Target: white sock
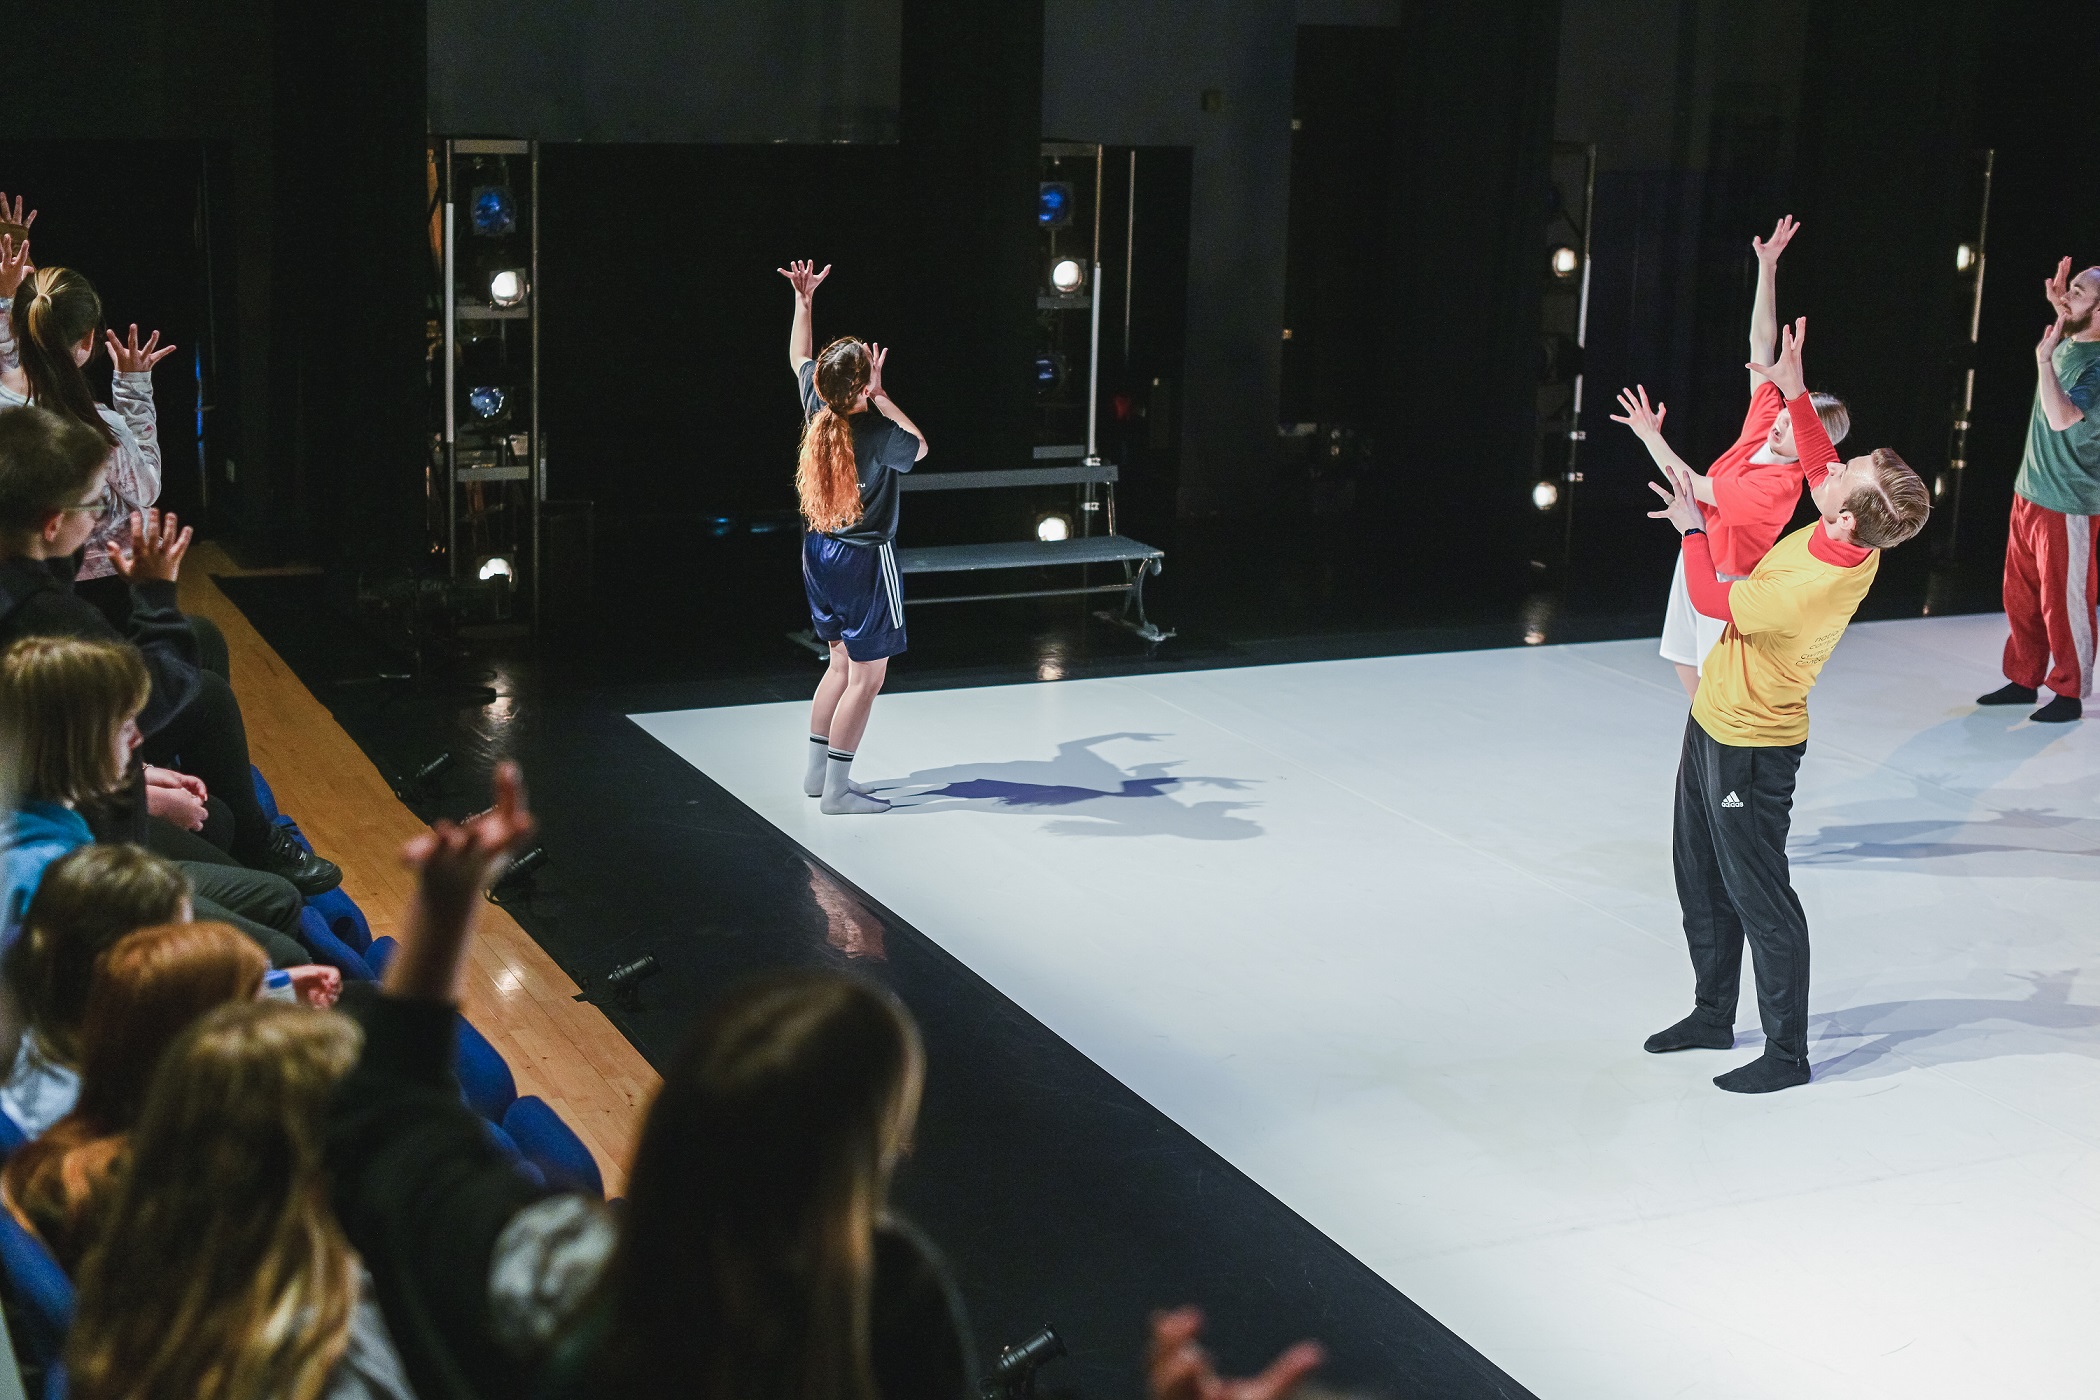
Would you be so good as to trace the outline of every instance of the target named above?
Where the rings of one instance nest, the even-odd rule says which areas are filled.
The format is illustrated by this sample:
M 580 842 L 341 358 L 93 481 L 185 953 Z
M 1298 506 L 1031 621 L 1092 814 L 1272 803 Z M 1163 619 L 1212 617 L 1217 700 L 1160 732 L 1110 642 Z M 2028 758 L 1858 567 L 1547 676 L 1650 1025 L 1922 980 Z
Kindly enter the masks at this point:
M 824 791 L 829 751 L 829 737 L 811 734 L 810 739 L 810 754 L 806 765 L 803 789 L 806 796 L 813 798 L 821 797 Z M 869 790 L 859 783 L 848 779 L 849 790 L 866 796 Z
M 871 814 L 887 810 L 890 803 L 856 790 L 850 779 L 850 767 L 854 757 L 852 753 L 828 749 L 821 809 L 824 814 Z

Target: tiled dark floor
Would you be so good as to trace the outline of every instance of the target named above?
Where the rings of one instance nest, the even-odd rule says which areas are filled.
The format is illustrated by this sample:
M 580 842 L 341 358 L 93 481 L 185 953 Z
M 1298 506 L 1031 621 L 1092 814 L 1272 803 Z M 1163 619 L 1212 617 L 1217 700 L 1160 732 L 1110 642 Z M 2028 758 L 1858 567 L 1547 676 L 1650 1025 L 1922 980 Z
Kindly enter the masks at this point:
M 1051 1322 L 1073 1352 L 1044 1376 L 1047 1388 L 1092 1397 L 1135 1396 L 1144 1317 L 1154 1307 L 1196 1300 L 1211 1314 L 1213 1344 L 1229 1368 L 1248 1370 L 1302 1335 L 1328 1343 L 1331 1382 L 1392 1396 L 1519 1397 L 1527 1392 L 1362 1265 L 919 934 L 830 875 L 797 846 L 623 718 L 636 711 L 800 698 L 814 682 L 817 662 L 785 639 L 803 625 L 792 535 L 729 532 L 653 578 L 615 572 L 595 589 L 562 590 L 541 640 L 430 645 L 416 679 L 401 681 L 402 653 L 329 602 L 320 579 L 228 578 L 221 585 L 385 773 L 406 774 L 448 750 L 457 762 L 414 806 L 427 817 L 479 807 L 491 762 L 514 755 L 526 766 L 550 864 L 511 904 L 523 925 L 587 989 L 618 964 L 648 953 L 662 966 L 633 1006 L 606 1009 L 646 1056 L 661 1061 L 704 1002 L 741 972 L 788 963 L 852 967 L 892 985 L 923 1023 L 932 1064 L 919 1147 L 900 1184 L 901 1205 L 950 1252 L 986 1354 Z M 1222 535 L 1183 551 L 1155 594 L 1161 616 L 1183 633 L 1158 649 L 1096 621 L 1071 600 L 915 610 L 912 652 L 891 671 L 894 689 L 1018 683 L 1084 676 L 1639 635 L 1659 623 L 1660 590 L 1575 579 L 1550 592 L 1533 576 L 1457 584 L 1444 564 L 1408 564 L 1331 542 L 1276 554 Z M 1952 610 L 1963 583 L 1919 573 L 1877 590 L 1876 615 Z

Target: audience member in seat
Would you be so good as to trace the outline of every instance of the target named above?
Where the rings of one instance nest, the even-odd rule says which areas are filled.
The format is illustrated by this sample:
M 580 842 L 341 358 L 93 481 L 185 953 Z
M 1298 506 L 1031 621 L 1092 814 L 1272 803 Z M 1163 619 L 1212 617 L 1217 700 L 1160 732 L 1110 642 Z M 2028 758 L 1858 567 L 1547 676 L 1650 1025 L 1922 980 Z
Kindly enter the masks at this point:
M 173 1400 L 177 1397 L 252 1397 L 256 1400 L 415 1400 L 357 1257 L 330 1210 L 322 1144 L 330 1097 L 358 1054 L 358 1027 L 338 1014 L 267 1003 L 221 1007 L 192 1028 L 162 1057 L 131 1140 L 128 1161 L 99 1234 L 79 1271 L 78 1309 L 65 1354 L 72 1400 Z
M 13 751 L 19 767 L 20 806 L 9 819 L 4 888 L 0 888 L 0 942 L 12 941 L 49 863 L 94 839 L 82 810 L 122 787 L 138 740 L 137 718 L 148 694 L 149 679 L 136 651 L 121 643 L 39 635 L 18 641 L 0 657 L 0 747 Z M 248 918 L 259 906 L 225 907 L 199 893 L 192 900 L 197 913 L 232 923 L 260 943 L 280 966 L 303 965 L 311 960 L 284 925 L 272 929 Z M 271 896 L 270 908 L 297 928 L 298 902 L 286 904 L 271 893 L 282 884 L 257 874 L 254 893 Z M 220 894 L 222 867 L 184 866 L 193 883 Z
M 8 1065 L 0 1089 L 0 1106 L 28 1136 L 36 1137 L 72 1109 L 78 1097 L 82 1023 L 97 958 L 125 934 L 151 925 L 187 921 L 192 915 L 189 881 L 174 864 L 129 845 L 113 844 L 79 848 L 53 862 L 43 876 L 20 935 L 0 958 L 0 1056 Z
M 147 1086 L 164 1052 L 192 1023 L 222 1004 L 256 999 L 268 964 L 254 944 L 226 925 L 213 923 L 167 923 L 128 933 L 99 958 L 82 1025 L 80 1093 L 75 1107 L 39 1137 L 14 1153 L 0 1170 L 0 1199 L 24 1225 L 36 1231 L 69 1273 L 76 1270 L 97 1221 L 106 1213 L 110 1185 L 144 1102 Z
M 911 1140 L 923 1060 L 914 1023 L 890 994 L 836 973 L 784 972 L 747 984 L 711 1011 L 673 1062 L 645 1126 L 618 1221 L 599 1202 L 534 1190 L 494 1150 L 449 1076 L 453 1007 L 480 894 L 533 829 L 515 764 L 498 768 L 493 807 L 461 828 L 443 822 L 405 848 L 420 881 L 402 944 L 377 995 L 351 1002 L 365 1027 L 364 1053 L 337 1098 L 329 1145 L 339 1218 L 368 1263 L 420 1396 L 678 1397 L 688 1400 L 789 1396 L 956 1400 L 973 1393 L 977 1364 L 951 1283 L 927 1243 L 887 1213 L 888 1179 Z M 1168 1400 L 1205 1400 L 1258 1382 L 1220 1382 L 1183 1326 L 1157 1373 L 1174 1384 Z M 1298 1348 L 1272 1374 L 1276 1387 L 1249 1400 L 1283 1395 L 1318 1357 Z
M 245 729 L 237 700 L 224 676 L 202 665 L 199 632 L 177 609 L 175 583 L 192 534 L 152 509 L 135 514 L 129 548 L 109 551 L 112 566 L 130 589 L 132 609 L 127 629 L 119 633 L 97 609 L 73 593 L 74 560 L 105 511 L 105 443 L 83 424 L 35 406 L 0 409 L 0 647 L 25 636 L 55 636 L 135 643 L 147 665 L 152 685 L 139 721 L 144 761 L 164 768 L 179 766 L 225 803 L 232 816 L 231 854 L 246 868 L 280 874 L 306 896 L 321 893 L 341 882 L 339 869 L 300 847 L 288 832 L 270 823 L 254 795 Z

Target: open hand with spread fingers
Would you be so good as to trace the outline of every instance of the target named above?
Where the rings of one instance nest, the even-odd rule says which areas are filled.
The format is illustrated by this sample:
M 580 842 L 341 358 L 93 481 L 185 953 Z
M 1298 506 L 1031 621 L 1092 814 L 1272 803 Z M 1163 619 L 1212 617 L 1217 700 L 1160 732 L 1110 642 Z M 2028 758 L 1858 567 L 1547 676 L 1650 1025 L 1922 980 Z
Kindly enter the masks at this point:
M 35 269 L 30 257 L 30 242 L 26 237 L 19 240 L 10 235 L 0 233 L 0 298 L 11 298 L 24 280 Z
M 1760 239 L 1753 236 L 1752 245 L 1753 253 L 1761 262 L 1776 263 L 1793 236 L 1798 232 L 1800 225 L 1791 215 L 1783 215 L 1778 221 L 1770 237 L 1766 239 Z
M 776 271 L 789 280 L 799 298 L 806 302 L 812 300 L 816 290 L 829 275 L 832 269 L 830 264 L 826 264 L 821 271 L 815 270 L 813 260 L 791 261 L 787 268 L 777 268 Z
M 1751 373 L 1772 383 L 1786 399 L 1791 400 L 1806 391 L 1802 354 L 1806 336 L 1806 316 L 1797 319 L 1793 326 L 1783 328 L 1778 352 L 1772 364 L 1764 365 L 1752 361 L 1745 364 Z
M 1695 494 L 1691 473 L 1677 465 L 1665 463 L 1658 466 L 1670 483 L 1667 489 L 1660 483 L 1649 482 L 1650 487 L 1664 502 L 1662 509 L 1648 512 L 1649 518 L 1667 519 L 1681 532 L 1705 528 L 1705 517 Z
M 2053 323 L 2046 328 L 2036 348 L 2036 358 L 2039 366 L 2046 368 L 2053 366 L 2053 353 L 2062 341 L 2066 322 L 2065 314 L 2060 311 Z
M 2068 295 L 2073 259 L 2067 255 L 2060 259 L 2055 274 L 2044 281 L 2045 300 L 2060 315 L 2069 314 Z
M 178 578 L 180 565 L 192 541 L 193 529 L 186 526 L 178 527 L 178 517 L 172 512 L 164 513 L 152 508 L 131 512 L 131 543 L 128 549 L 112 538 L 106 545 L 111 562 L 118 575 L 128 582 L 175 582 Z
M 1651 405 L 1644 385 L 1640 385 L 1633 390 L 1621 389 L 1616 397 L 1624 415 L 1610 415 L 1610 421 L 1626 425 L 1646 444 L 1652 445 L 1663 441 L 1662 425 L 1667 413 L 1667 407 L 1659 399 Z
M 173 353 L 177 347 L 172 344 L 163 347 L 159 346 L 160 333 L 155 329 L 144 346 L 139 345 L 137 324 L 132 323 L 126 341 L 120 343 L 112 330 L 105 330 L 106 344 L 117 373 L 134 373 L 150 371 L 160 360 Z
M 1325 1358 L 1322 1348 L 1315 1342 L 1300 1342 L 1285 1350 L 1259 1376 L 1229 1379 L 1218 1375 L 1213 1359 L 1197 1342 L 1203 1325 L 1202 1313 L 1192 1306 L 1154 1315 L 1147 1362 L 1149 1400 L 1286 1400 Z
M 869 381 L 865 392 L 870 401 L 883 396 L 885 392 L 883 374 L 889 349 L 872 342 L 868 346 L 870 365 Z

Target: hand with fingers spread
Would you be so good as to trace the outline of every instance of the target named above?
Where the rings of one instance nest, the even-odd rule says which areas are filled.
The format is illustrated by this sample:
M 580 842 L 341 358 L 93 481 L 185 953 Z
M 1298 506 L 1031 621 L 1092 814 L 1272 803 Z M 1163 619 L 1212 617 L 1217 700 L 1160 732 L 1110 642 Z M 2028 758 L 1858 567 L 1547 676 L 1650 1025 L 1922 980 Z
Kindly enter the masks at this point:
M 812 300 L 815 292 L 832 270 L 831 265 L 826 264 L 821 271 L 815 270 L 813 260 L 792 261 L 786 268 L 777 268 L 776 271 L 789 280 L 799 299 L 806 303 Z
M 138 326 L 134 323 L 130 326 L 127 341 L 119 342 L 112 330 L 105 330 L 106 344 L 117 373 L 131 373 L 146 372 L 176 349 L 175 345 L 159 346 L 160 333 L 155 329 L 143 347 L 138 342 Z
M 1695 494 L 1691 474 L 1680 466 L 1664 465 L 1662 469 L 1670 484 L 1668 489 L 1657 483 L 1649 483 L 1650 487 L 1664 502 L 1663 509 L 1648 512 L 1649 518 L 1667 519 L 1681 532 L 1705 528 L 1705 518 Z
M 2061 316 L 2069 314 L 2068 294 L 2073 260 L 2069 255 L 2061 257 L 2055 275 L 2044 280 L 2045 301 Z
M 1753 237 L 1752 244 L 1753 253 L 1760 262 L 1768 265 L 1776 263 L 1786 247 L 1801 225 L 1791 215 L 1782 215 L 1768 240 Z
M 192 541 L 192 527 L 180 526 L 176 515 L 149 508 L 131 513 L 131 542 L 128 549 L 113 539 L 107 542 L 108 555 L 117 574 L 128 582 L 175 582 L 178 578 L 180 565 Z
M 1751 373 L 1772 383 L 1786 400 L 1792 400 L 1806 391 L 1802 354 L 1806 336 L 1806 316 L 1797 319 L 1793 326 L 1784 328 L 1778 353 L 1773 363 L 1767 365 L 1752 361 L 1745 364 Z
M 870 402 L 884 397 L 886 393 L 883 382 L 883 372 L 889 350 L 871 341 L 867 346 L 870 362 L 869 379 L 865 393 Z
M 500 876 L 514 852 L 530 839 L 537 826 L 527 806 L 521 770 L 514 761 L 499 763 L 492 776 L 491 807 L 459 824 L 441 821 L 403 846 L 403 863 L 417 873 L 417 890 L 408 913 L 401 948 L 388 967 L 382 984 L 387 995 L 407 999 L 457 1001 L 461 971 L 481 894 Z
M 1632 391 L 1622 389 L 1616 397 L 1624 415 L 1610 415 L 1610 421 L 1628 426 L 1644 444 L 1652 449 L 1664 441 L 1662 427 L 1668 408 L 1658 400 L 1651 406 L 1643 384 Z
M 38 211 L 31 209 L 25 211 L 26 196 L 16 195 L 11 204 L 5 192 L 0 192 L 0 225 L 24 239 L 38 216 Z
M 1283 1352 L 1258 1376 L 1246 1378 L 1220 1378 L 1213 1360 L 1197 1342 L 1204 1322 L 1199 1309 L 1188 1307 L 1153 1315 L 1147 1371 L 1149 1400 L 1285 1400 L 1325 1358 L 1322 1348 L 1315 1342 L 1301 1342 Z

